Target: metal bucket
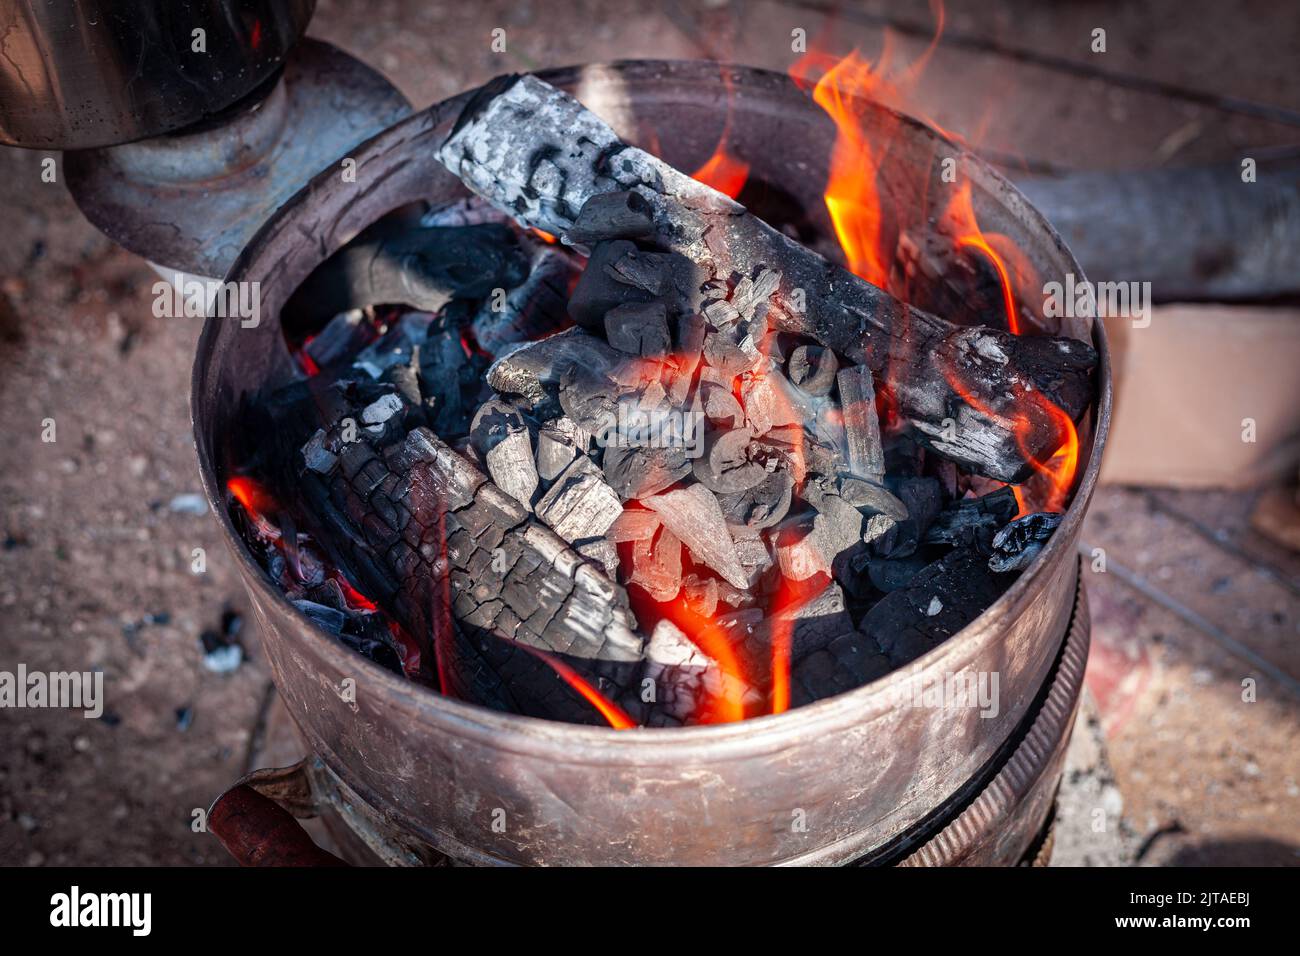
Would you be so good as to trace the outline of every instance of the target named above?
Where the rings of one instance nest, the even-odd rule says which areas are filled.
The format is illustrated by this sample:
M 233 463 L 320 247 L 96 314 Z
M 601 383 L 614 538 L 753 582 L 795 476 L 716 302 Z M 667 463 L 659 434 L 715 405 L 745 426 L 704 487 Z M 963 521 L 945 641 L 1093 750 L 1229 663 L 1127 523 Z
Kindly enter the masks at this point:
M 778 715 L 724 725 L 625 731 L 571 725 L 499 713 L 432 693 L 364 660 L 301 615 L 268 580 L 236 534 L 225 509 L 223 440 L 242 394 L 291 369 L 277 317 L 289 294 L 318 264 L 382 214 L 418 199 L 440 204 L 466 194 L 433 155 L 470 94 L 462 94 L 402 121 L 356 150 L 357 182 L 343 182 L 337 169 L 326 169 L 270 220 L 239 258 L 228 279 L 260 282 L 261 324 L 244 329 L 236 319 L 209 318 L 200 340 L 193 378 L 192 415 L 204 486 L 248 588 L 276 685 L 335 804 L 389 862 L 418 862 L 429 849 L 466 862 L 530 864 L 724 864 L 831 863 L 886 856 L 944 813 L 971 806 L 971 785 L 1002 765 L 1044 703 L 1045 688 L 1060 682 L 1078 591 L 1077 537 L 1097 476 L 1111 411 L 1111 379 L 1104 331 L 1089 319 L 1061 319 L 1060 333 L 1092 342 L 1100 354 L 1095 405 L 1080 425 L 1080 472 L 1072 505 L 1046 548 L 1002 597 L 963 630 L 907 667 L 856 690 Z M 782 209 L 797 211 L 802 236 L 830 237 L 821 197 L 835 127 L 816 105 L 783 75 L 710 63 L 641 61 L 543 72 L 541 77 L 573 92 L 630 140 L 653 149 L 679 168 L 694 169 L 711 153 L 730 109 L 729 150 L 750 162 L 756 212 L 780 223 Z M 1083 273 L 1051 227 L 1004 178 L 917 121 L 873 105 L 865 121 L 894 137 L 880 177 L 889 201 L 921 222 L 946 198 L 933 181 L 941 157 L 956 157 L 960 176 L 972 181 L 974 208 L 983 229 L 1008 235 L 1045 281 Z M 973 708 L 907 706 L 913 685 L 961 672 L 998 674 L 1001 692 L 995 717 Z M 1051 774 L 1034 792 L 1054 792 L 1068 721 L 1035 772 Z M 1053 707 L 1073 713 L 1078 680 Z M 1069 675 L 1083 668 L 1076 641 Z

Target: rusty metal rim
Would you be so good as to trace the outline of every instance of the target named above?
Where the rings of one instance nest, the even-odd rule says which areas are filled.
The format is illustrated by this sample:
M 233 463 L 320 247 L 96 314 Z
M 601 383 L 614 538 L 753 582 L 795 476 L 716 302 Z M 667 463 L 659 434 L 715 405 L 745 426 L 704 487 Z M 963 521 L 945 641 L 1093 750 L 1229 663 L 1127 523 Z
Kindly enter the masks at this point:
M 997 618 L 1022 611 L 1037 599 L 1037 582 L 1053 559 L 1074 538 L 1096 485 L 1111 418 L 1112 392 L 1108 344 L 1103 324 L 1094 319 L 1091 336 L 1099 358 L 1094 432 L 1088 464 L 1062 523 L 1041 553 L 1002 596 L 963 629 L 910 664 L 860 688 L 776 715 L 766 715 L 735 723 L 675 728 L 640 728 L 628 731 L 558 722 L 495 711 L 428 691 L 356 654 L 306 618 L 303 623 L 318 643 L 317 651 L 342 669 L 359 669 L 378 685 L 391 703 L 502 751 L 536 755 L 552 747 L 557 756 L 593 765 L 676 763 L 679 745 L 706 746 L 715 759 L 776 752 L 814 740 L 826 730 L 861 723 L 864 713 L 886 709 L 890 698 L 904 681 L 956 654 L 963 642 L 992 638 Z M 921 121 L 878 104 L 873 104 L 946 144 L 1050 239 L 1082 277 L 1083 273 L 1059 235 L 1012 183 L 979 158 Z M 235 549 L 245 582 L 266 599 L 296 613 L 243 546 L 230 518 L 211 462 L 201 461 L 201 480 L 210 505 Z M 368 157 L 455 116 L 474 91 L 467 91 L 399 121 L 358 148 L 354 154 L 360 167 Z M 687 73 L 706 67 L 713 81 L 720 66 L 712 61 L 640 60 L 538 71 L 537 76 L 572 91 L 584 70 L 625 69 Z M 200 448 L 204 441 L 196 414 L 208 373 L 203 363 L 209 358 L 219 319 L 210 315 L 199 340 L 191 390 L 191 425 Z M 323 170 L 264 224 L 230 270 L 227 280 L 236 280 L 262 236 L 293 212 L 334 170 Z M 733 75 L 770 86 L 793 85 L 782 73 L 730 65 Z

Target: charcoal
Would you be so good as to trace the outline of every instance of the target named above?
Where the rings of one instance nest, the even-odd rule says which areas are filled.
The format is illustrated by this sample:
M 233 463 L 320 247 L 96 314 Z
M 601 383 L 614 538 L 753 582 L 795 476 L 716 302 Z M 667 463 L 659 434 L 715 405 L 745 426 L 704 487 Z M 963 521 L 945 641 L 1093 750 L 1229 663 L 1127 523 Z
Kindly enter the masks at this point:
M 587 458 L 576 459 L 538 502 L 536 508 L 537 515 L 563 539 L 571 543 L 603 536 L 622 511 L 622 502 Z
M 671 345 L 668 330 L 666 309 L 663 302 L 632 303 L 617 306 L 606 313 L 604 319 L 606 335 L 610 345 L 623 352 L 646 357 L 663 357 L 671 353 Z
M 1021 570 L 1028 566 L 1042 549 L 1064 517 L 1062 513 L 1038 512 L 1020 517 L 998 532 L 992 542 L 994 553 L 987 563 L 991 570 L 1001 573 Z
M 592 331 L 603 330 L 605 314 L 615 307 L 633 303 L 647 303 L 656 298 L 656 294 L 639 287 L 619 281 L 610 275 L 609 267 L 628 254 L 637 252 L 636 246 L 626 239 L 598 243 L 593 247 L 589 260 L 569 298 L 568 313 L 579 326 Z
M 886 472 L 871 372 L 867 367 L 858 365 L 839 370 L 836 377 L 839 393 L 846 436 L 849 469 L 854 476 L 870 481 L 881 482 Z
M 934 544 L 963 545 L 976 548 L 986 554 L 991 553 L 994 535 L 1012 520 L 1019 508 L 1013 489 L 1008 486 L 980 497 L 961 500 L 939 513 L 923 535 L 925 543 Z
M 777 564 L 783 577 L 791 582 L 802 582 L 819 575 L 830 575 L 831 565 L 814 534 L 816 514 L 806 512 L 787 519 L 776 527 L 773 537 Z
M 606 538 L 597 538 L 576 543 L 574 547 L 577 552 L 602 569 L 608 577 L 612 579 L 616 577 L 619 566 L 619 560 L 616 546 Z
M 482 405 L 472 421 L 470 438 L 474 448 L 484 462 L 493 481 L 505 492 L 530 511 L 539 482 L 529 427 L 522 414 L 512 406 L 498 400 L 490 400 Z
M 794 608 L 777 612 L 772 618 L 774 626 L 790 625 L 790 655 L 792 661 L 798 661 L 813 652 L 825 648 L 838 636 L 855 631 L 852 619 L 847 611 L 843 591 L 837 583 L 830 582 L 814 596 L 797 604 Z
M 488 369 L 487 380 L 492 389 L 501 394 L 521 396 L 531 401 L 542 401 L 558 388 L 564 376 L 577 367 L 598 375 L 606 374 L 622 362 L 622 354 L 611 348 L 602 340 L 579 329 L 570 329 L 534 342 L 523 343 L 512 348 L 496 360 Z
M 759 358 L 758 353 L 748 353 L 741 348 L 727 332 L 711 330 L 706 333 L 703 348 L 704 359 L 709 365 L 733 378 L 754 366 Z
M 606 480 L 622 500 L 640 500 L 654 495 L 675 484 L 691 472 L 691 463 L 684 448 L 678 445 L 668 446 L 634 446 L 611 444 L 605 450 L 603 467 Z
M 662 523 L 656 512 L 638 508 L 625 508 L 608 530 L 606 535 L 610 541 L 616 543 L 646 541 L 654 537 Z
M 692 312 L 679 317 L 677 327 L 675 360 L 676 366 L 672 373 L 669 388 L 669 399 L 676 405 L 684 404 L 700 361 L 707 328 L 705 320 L 700 314 Z
M 632 569 L 627 583 L 640 586 L 657 602 L 667 602 L 676 597 L 681 588 L 682 572 L 681 542 L 670 530 L 662 527 L 653 538 L 642 539 L 634 543 Z
M 601 373 L 585 367 L 574 365 L 565 372 L 560 382 L 558 401 L 562 410 L 574 423 L 601 443 L 610 441 L 618 422 L 618 390 L 612 379 Z
M 391 324 L 381 337 L 357 354 L 353 362 L 353 366 L 364 371 L 372 378 L 379 380 L 388 369 L 398 365 L 406 365 L 410 363 L 417 348 L 427 340 L 433 316 L 423 312 L 405 312 Z M 463 358 L 463 354 L 455 357 L 455 366 L 459 367 Z
M 884 675 L 895 667 L 882 652 L 875 641 L 859 631 L 850 630 L 838 635 L 823 648 L 815 650 L 792 662 L 790 702 L 792 706 L 800 706 L 859 687 Z
M 842 477 L 839 481 L 839 495 L 855 507 L 887 516 L 897 521 L 905 520 L 908 516 L 907 506 L 884 485 L 853 477 Z
M 813 345 L 801 345 L 794 350 L 790 357 L 787 368 L 791 382 L 809 395 L 816 397 L 828 395 L 835 384 L 838 370 L 838 363 L 833 352 L 829 349 Z
M 652 205 L 656 246 L 700 263 L 711 262 L 719 275 L 753 275 L 761 264 L 779 264 L 783 274 L 769 312 L 779 330 L 805 334 L 879 375 L 889 369 L 899 416 L 936 452 L 975 472 L 1009 482 L 1022 481 L 1065 440 L 1055 409 L 1023 398 L 1033 392 L 1077 420 L 1092 399 L 1096 352 L 1083 341 L 1045 336 L 1018 336 L 985 327 L 964 328 L 905 304 L 883 290 L 832 264 L 755 217 L 739 204 L 623 141 L 603 122 L 568 95 L 532 76 L 506 78 L 468 105 L 439 151 L 439 159 L 474 191 L 529 226 L 560 234 L 572 226 L 578 210 L 594 194 L 632 189 Z
M 539 431 L 537 442 L 537 469 L 540 479 L 547 482 L 552 481 L 569 466 L 576 457 L 587 454 L 589 438 L 586 432 L 569 418 L 561 417 L 546 423 Z
M 889 530 L 874 541 L 875 552 L 881 557 L 892 558 L 906 557 L 916 552 L 932 522 L 938 514 L 942 506 L 942 489 L 937 479 L 922 476 L 889 479 L 888 483 L 907 510 L 907 518 L 897 522 Z
M 689 609 L 697 615 L 707 620 L 712 620 L 719 602 L 719 584 L 716 578 L 694 574 L 684 576 L 682 583 L 682 593 Z
M 1007 585 L 989 570 L 986 559 L 973 549 L 956 548 L 915 575 L 907 585 L 890 593 L 865 614 L 859 628 L 872 637 L 894 666 L 901 666 L 938 644 L 966 625 L 999 597 Z
M 732 393 L 730 389 L 712 382 L 702 382 L 700 388 L 703 412 L 710 421 L 724 429 L 734 429 L 744 425 L 744 412 L 740 403 Z
M 509 290 L 501 303 L 493 295 L 485 299 L 471 320 L 470 327 L 477 345 L 491 356 L 502 355 L 511 344 L 540 339 L 561 330 L 567 323 L 567 305 L 568 289 L 577 272 L 577 267 L 572 256 L 552 246 L 540 245 L 531 257 L 528 277 Z
M 765 478 L 766 472 L 762 466 L 749 460 L 746 453 L 752 436 L 747 428 L 725 430 L 706 430 L 704 442 L 704 454 L 693 460 L 692 470 L 696 479 L 708 489 L 719 494 L 732 494 L 752 488 Z
M 325 445 L 326 435 L 324 429 L 318 429 L 309 442 L 302 450 L 303 457 L 306 467 L 313 471 L 323 474 L 329 473 L 334 467 L 338 459 Z
M 713 493 L 701 485 L 691 485 L 644 499 L 642 503 L 658 514 L 666 527 L 683 542 L 698 561 L 708 566 L 736 588 L 747 588 L 749 580 L 736 555 L 734 542 L 727 529 L 721 509 Z
M 780 286 L 781 274 L 773 269 L 760 265 L 755 271 L 754 277 L 744 276 L 739 280 L 733 290 L 729 302 L 743 321 L 750 322 L 757 318 L 764 318 L 771 299 Z
M 653 234 L 652 206 L 638 193 L 629 191 L 595 194 L 583 205 L 571 227 L 563 235 L 566 242 L 589 245 L 602 240 L 623 239 L 629 240 L 647 238 Z
M 769 528 L 783 520 L 791 507 L 793 487 L 793 481 L 785 470 L 777 470 L 766 475 L 755 485 L 742 491 L 718 496 L 718 502 L 729 524 L 743 526 L 753 530 Z

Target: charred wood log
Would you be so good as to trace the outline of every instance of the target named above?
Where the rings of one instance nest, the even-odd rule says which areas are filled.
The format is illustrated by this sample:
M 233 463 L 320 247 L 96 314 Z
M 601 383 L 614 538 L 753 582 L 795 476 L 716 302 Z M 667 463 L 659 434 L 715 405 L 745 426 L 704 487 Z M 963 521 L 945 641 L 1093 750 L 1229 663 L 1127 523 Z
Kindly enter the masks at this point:
M 754 276 L 762 266 L 779 266 L 782 276 L 770 317 L 776 328 L 805 334 L 888 379 L 900 415 L 934 451 L 976 472 L 1006 481 L 1021 481 L 1065 440 L 1052 410 L 1022 399 L 1035 391 L 1076 420 L 1092 398 L 1090 373 L 1097 357 L 1090 345 L 1066 338 L 1020 337 L 984 327 L 962 328 L 914 308 L 832 264 L 750 214 L 742 206 L 639 149 L 622 142 L 610 128 L 570 96 L 531 76 L 510 76 L 489 83 L 468 104 L 439 153 L 441 161 L 478 194 L 528 225 L 561 235 L 569 231 L 591 196 L 629 190 L 645 198 L 653 211 L 655 245 L 707 267 L 715 277 Z

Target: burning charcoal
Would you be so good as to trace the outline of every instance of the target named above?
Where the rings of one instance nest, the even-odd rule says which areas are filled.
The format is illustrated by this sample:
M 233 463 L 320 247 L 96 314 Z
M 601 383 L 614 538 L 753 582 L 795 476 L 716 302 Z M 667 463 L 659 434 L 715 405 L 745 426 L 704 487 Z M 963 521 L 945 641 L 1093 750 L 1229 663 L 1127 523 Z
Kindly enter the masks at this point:
M 291 603 L 316 624 L 332 634 L 336 635 L 340 634 L 346 622 L 346 616 L 342 611 L 307 600 L 296 600 Z
M 748 459 L 746 452 L 752 436 L 747 428 L 722 431 L 714 430 L 705 433 L 705 454 L 693 460 L 692 469 L 697 480 L 711 491 L 721 494 L 732 494 L 752 488 L 765 478 L 766 472 L 762 466 Z
M 586 432 L 569 418 L 562 417 L 543 424 L 538 436 L 537 451 L 537 469 L 541 480 L 551 482 L 580 455 L 586 455 L 590 438 Z
M 540 245 L 531 257 L 529 275 L 506 294 L 503 301 L 498 301 L 494 295 L 487 297 L 471 321 L 471 329 L 478 346 L 492 356 L 502 355 L 509 345 L 519 342 L 537 340 L 554 333 L 567 324 L 567 308 L 568 290 L 577 270 L 573 256 L 552 246 Z
M 863 516 L 858 510 L 835 495 L 827 495 L 818 503 L 814 525 L 813 540 L 821 551 L 828 566 L 833 564 L 842 554 L 861 547 L 862 539 Z
M 686 449 L 680 445 L 662 446 L 609 444 L 605 450 L 603 469 L 607 482 L 623 500 L 641 500 L 656 494 L 675 484 L 691 472 L 691 463 L 686 456 Z
M 809 395 L 817 397 L 828 395 L 835 383 L 838 370 L 838 363 L 832 350 L 817 346 L 801 345 L 795 349 L 789 360 L 788 369 L 790 380 Z
M 1042 549 L 1064 517 L 1061 513 L 1037 512 L 1020 517 L 999 531 L 993 539 L 994 554 L 987 563 L 991 570 L 1002 573 L 1021 570 L 1028 566 Z
M 394 394 L 386 394 L 377 399 L 362 410 L 361 417 L 362 422 L 370 433 L 377 436 L 385 433 L 384 425 L 395 415 L 403 411 L 404 405 L 400 397 Z
M 724 673 L 714 660 L 706 655 L 672 622 L 665 619 L 657 624 L 647 644 L 644 675 L 652 680 L 659 709 L 648 724 L 652 726 L 672 725 L 693 720 L 708 722 L 734 718 L 713 712 L 719 701 L 741 701 L 743 707 L 752 709 L 759 701 L 757 693 L 733 675 Z
M 691 574 L 684 578 L 682 584 L 682 593 L 689 609 L 694 613 L 707 620 L 712 620 L 719 601 L 719 586 L 716 578 Z
M 655 512 L 637 508 L 625 508 L 607 532 L 608 539 L 615 543 L 647 541 L 654 537 L 661 524 L 660 518 Z
M 900 419 L 923 437 L 929 448 L 977 473 L 1011 482 L 1022 481 L 1063 442 L 1058 415 L 1049 403 L 1076 421 L 1092 399 L 1096 352 L 1084 342 L 1044 336 L 1019 336 L 983 327 L 963 328 L 903 303 L 884 290 L 850 274 L 758 219 L 737 203 L 618 138 L 611 128 L 569 95 L 530 75 L 507 79 L 470 103 L 439 151 L 439 159 L 471 189 L 528 225 L 561 234 L 573 225 L 574 215 L 592 195 L 634 188 L 654 209 L 655 245 L 699 263 L 712 262 L 718 274 L 753 275 L 760 264 L 778 263 L 783 275 L 770 312 L 779 330 L 805 334 L 879 375 L 889 368 Z M 539 144 L 581 144 L 564 150 L 552 149 L 539 161 Z M 796 289 L 801 291 L 804 310 L 788 307 Z M 1038 393 L 1046 402 L 1024 402 L 1027 393 Z M 955 432 L 943 423 L 956 418 Z
M 817 650 L 823 649 L 839 636 L 855 630 L 852 619 L 847 611 L 843 591 L 837 583 L 830 582 L 810 599 L 801 602 L 791 609 L 780 611 L 771 620 L 775 627 L 789 626 L 790 630 L 790 655 L 792 660 L 796 661 Z
M 857 477 L 876 482 L 881 481 L 886 473 L 871 372 L 867 367 L 858 365 L 838 371 L 837 379 L 846 435 L 849 469 Z
M 515 408 L 499 400 L 490 400 L 482 405 L 472 421 L 470 438 L 474 448 L 484 462 L 493 481 L 505 492 L 529 510 L 539 483 L 529 428 L 522 414 Z
M 718 495 L 718 501 L 728 522 L 755 530 L 772 527 L 784 519 L 790 508 L 792 500 L 793 481 L 788 473 L 782 469 L 767 474 L 758 484 L 737 493 Z
M 681 588 L 682 570 L 681 542 L 668 528 L 662 528 L 653 539 L 643 539 L 635 543 L 633 549 L 633 565 L 629 583 L 642 587 L 656 602 L 667 602 L 676 597 Z
M 757 353 L 751 354 L 745 352 L 726 332 L 716 331 L 708 331 L 705 336 L 703 351 L 705 361 L 714 368 L 733 378 L 754 366 L 758 357 Z
M 765 360 L 755 371 L 744 376 L 742 380 L 742 399 L 747 413 L 751 418 L 759 416 L 771 428 L 802 427 L 806 420 L 802 409 L 787 399 L 787 394 L 794 389 L 785 379 L 778 366 L 770 360 Z
M 685 403 L 695 372 L 699 365 L 707 328 L 704 318 L 699 313 L 689 313 L 678 318 L 675 360 L 676 364 L 669 387 L 669 396 L 672 403 L 679 406 Z
M 578 459 L 561 475 L 537 504 L 535 513 L 566 541 L 575 542 L 603 536 L 622 511 L 622 503 L 589 460 L 584 457 Z
M 668 332 L 666 309 L 662 302 L 632 303 L 615 307 L 606 313 L 604 320 L 606 335 L 611 346 L 623 352 L 646 357 L 661 357 L 671 353 L 671 344 Z
M 540 340 L 522 344 L 508 351 L 493 363 L 487 373 L 487 382 L 497 393 L 522 396 L 533 402 L 545 401 L 548 391 L 558 388 L 564 375 L 577 366 L 596 374 L 606 374 L 622 361 L 623 355 L 610 347 L 602 340 L 577 329 L 570 329 Z
M 963 545 L 976 548 L 983 553 L 991 553 L 994 535 L 1012 520 L 1019 508 L 1013 489 L 1008 486 L 980 497 L 962 500 L 939 513 L 924 535 L 925 544 Z
M 831 562 L 827 559 L 814 534 L 815 513 L 805 513 L 788 519 L 780 524 L 774 533 L 776 562 L 783 577 L 792 582 L 801 582 L 819 575 L 830 575 Z
M 639 239 L 649 237 L 654 231 L 651 205 L 635 191 L 595 194 L 584 204 L 573 224 L 563 235 L 566 242 L 589 245 L 602 240 L 623 239 Z
M 695 558 L 715 571 L 736 588 L 747 588 L 748 578 L 736 555 L 734 543 L 725 523 L 721 509 L 714 495 L 702 485 L 692 485 L 644 499 L 642 503 L 659 514 L 665 526 L 687 546 Z
M 900 666 L 916 658 L 966 625 L 999 597 L 1007 585 L 995 577 L 988 567 L 985 558 L 971 549 L 958 548 L 915 575 L 906 586 L 889 594 L 867 613 L 860 623 L 860 629 L 875 639 L 892 664 Z
M 736 429 L 744 424 L 744 411 L 730 389 L 712 382 L 702 382 L 700 388 L 704 414 L 710 421 L 724 429 Z
M 775 563 L 767 545 L 754 529 L 736 528 L 733 534 L 736 556 L 747 575 L 750 589 L 755 587 L 762 575 Z
M 291 298 L 290 310 L 306 309 L 331 314 L 378 304 L 402 304 L 416 309 L 436 311 L 454 296 L 479 299 L 498 287 L 509 288 L 519 284 L 527 273 L 527 261 L 510 226 L 496 223 L 461 227 L 427 228 L 381 222 L 325 261 L 302 284 Z

